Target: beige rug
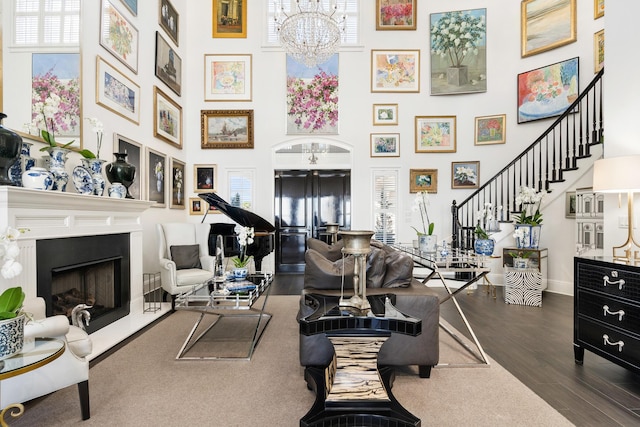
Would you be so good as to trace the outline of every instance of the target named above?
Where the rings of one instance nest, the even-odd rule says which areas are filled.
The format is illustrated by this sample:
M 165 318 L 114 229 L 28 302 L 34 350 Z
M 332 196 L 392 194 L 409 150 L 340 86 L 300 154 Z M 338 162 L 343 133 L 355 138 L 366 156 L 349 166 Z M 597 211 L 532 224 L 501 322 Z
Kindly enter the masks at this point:
M 173 314 L 92 368 L 90 374 L 91 420 L 81 422 L 77 388 L 73 386 L 28 403 L 23 418 L 10 422 L 12 426 L 190 426 L 299 426 L 299 420 L 312 406 L 314 396 L 303 381 L 303 370 L 298 363 L 298 329 L 295 320 L 298 296 L 271 296 L 266 308 L 273 316 L 251 361 L 176 361 L 175 357 L 197 316 L 193 313 L 179 312 Z M 393 392 L 404 407 L 421 419 L 424 426 L 568 426 L 572 424 L 503 368 L 491 360 L 491 367 L 435 368 L 430 379 L 420 379 L 414 367 L 398 370 Z M 441 363 L 458 363 L 475 360 L 445 333 L 441 331 Z

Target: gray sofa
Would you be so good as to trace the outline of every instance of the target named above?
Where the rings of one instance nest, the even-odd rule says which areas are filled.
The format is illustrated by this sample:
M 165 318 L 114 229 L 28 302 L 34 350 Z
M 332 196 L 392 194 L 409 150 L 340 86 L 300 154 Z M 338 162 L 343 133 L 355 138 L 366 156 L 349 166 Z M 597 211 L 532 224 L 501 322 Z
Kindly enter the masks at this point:
M 411 257 L 373 239 L 371 245 L 372 252 L 367 256 L 367 295 L 392 293 L 396 295 L 396 308 L 403 313 L 422 320 L 422 333 L 415 337 L 393 333 L 380 350 L 378 361 L 379 366 L 399 366 L 418 365 L 420 377 L 428 378 L 432 367 L 438 363 L 439 355 L 439 299 L 432 291 L 413 277 L 413 262 Z M 326 295 L 340 295 L 343 267 L 345 274 L 344 285 L 345 295 L 353 295 L 353 256 L 342 258 L 342 240 L 332 246 L 316 239 L 307 239 L 308 249 L 305 254 L 305 269 L 303 294 L 301 298 L 298 319 L 311 314 L 312 310 L 304 304 L 304 294 L 318 293 Z M 307 336 L 300 334 L 299 354 L 301 366 L 328 366 L 333 356 L 333 347 L 324 334 Z

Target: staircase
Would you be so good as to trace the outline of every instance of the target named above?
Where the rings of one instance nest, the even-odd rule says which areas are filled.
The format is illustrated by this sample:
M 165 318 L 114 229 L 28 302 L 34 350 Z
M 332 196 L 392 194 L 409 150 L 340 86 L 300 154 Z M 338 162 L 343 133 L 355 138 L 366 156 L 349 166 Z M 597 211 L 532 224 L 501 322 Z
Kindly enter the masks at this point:
M 473 232 L 478 220 L 478 213 L 488 203 L 492 205 L 499 221 L 510 222 L 512 214 L 517 213 L 519 208 L 514 201 L 521 186 L 533 187 L 540 191 L 552 192 L 553 184 L 564 182 L 566 172 L 579 170 L 579 160 L 591 157 L 591 146 L 603 143 L 603 79 L 604 69 L 602 69 L 563 114 L 555 120 L 551 126 L 526 149 L 466 199 L 458 204 L 454 200 L 451 208 L 452 216 L 452 248 L 473 249 L 475 238 Z

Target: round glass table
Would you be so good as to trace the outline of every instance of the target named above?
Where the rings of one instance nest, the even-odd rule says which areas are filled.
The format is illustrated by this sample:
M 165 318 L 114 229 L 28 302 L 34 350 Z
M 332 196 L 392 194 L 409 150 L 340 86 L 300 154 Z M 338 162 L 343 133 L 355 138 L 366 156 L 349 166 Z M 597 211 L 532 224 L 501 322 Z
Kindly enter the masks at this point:
M 36 338 L 34 339 L 26 339 L 22 351 L 11 357 L 4 360 L 0 361 L 0 394 L 1 392 L 1 380 L 16 376 L 39 368 L 53 361 L 63 354 L 65 347 L 64 341 L 58 339 L 48 338 Z M 24 405 L 17 403 L 8 406 L 0 411 L 0 426 L 4 427 L 8 425 L 5 421 L 4 418 L 7 413 L 13 418 L 19 418 L 24 412 Z

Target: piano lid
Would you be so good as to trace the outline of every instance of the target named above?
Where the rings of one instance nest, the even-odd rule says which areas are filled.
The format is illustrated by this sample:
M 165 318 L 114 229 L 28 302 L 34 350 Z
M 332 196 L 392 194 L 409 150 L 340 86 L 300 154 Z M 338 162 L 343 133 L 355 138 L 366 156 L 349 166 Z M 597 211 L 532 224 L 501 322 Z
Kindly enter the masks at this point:
M 212 206 L 218 209 L 238 224 L 244 227 L 253 227 L 255 231 L 262 231 L 271 232 L 275 231 L 275 227 L 262 217 L 250 211 L 231 205 L 215 193 L 199 193 L 199 197 L 204 200 Z

